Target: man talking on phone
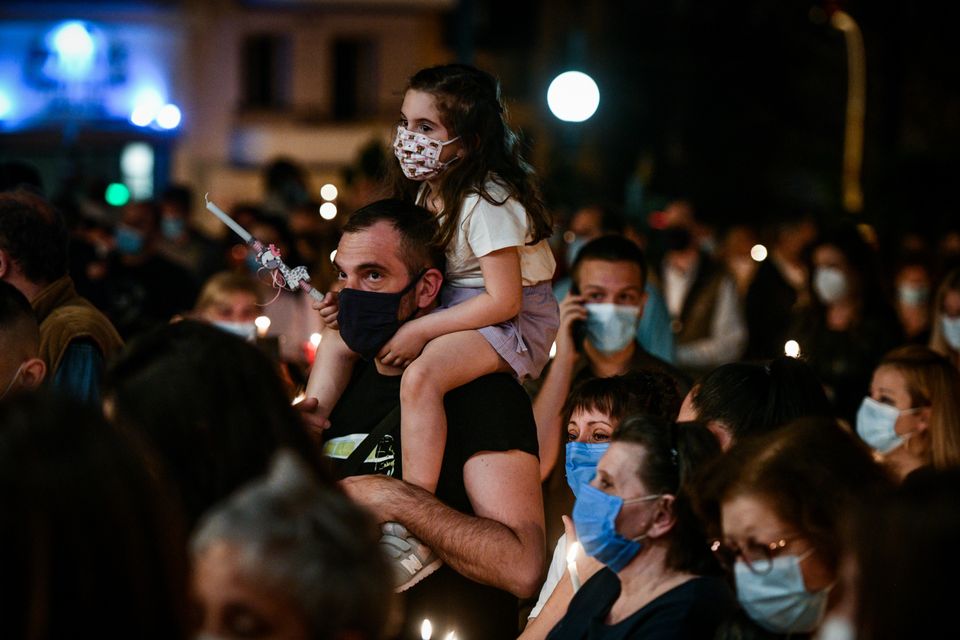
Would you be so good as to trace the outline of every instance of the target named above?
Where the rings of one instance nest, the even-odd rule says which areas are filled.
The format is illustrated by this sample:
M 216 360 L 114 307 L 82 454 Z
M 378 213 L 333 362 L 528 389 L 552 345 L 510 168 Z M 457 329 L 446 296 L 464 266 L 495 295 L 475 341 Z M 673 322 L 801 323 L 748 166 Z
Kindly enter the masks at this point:
M 636 340 L 637 329 L 646 301 L 645 287 L 648 270 L 644 253 L 636 244 L 620 235 L 608 235 L 591 240 L 579 251 L 571 268 L 572 288 L 560 305 L 561 320 L 556 340 L 556 353 L 542 377 L 526 387 L 534 398 L 533 405 L 540 449 L 541 480 L 546 481 L 546 494 L 553 493 L 549 487 L 556 485 L 561 493 L 567 491 L 563 474 L 564 464 L 557 465 L 565 440 L 562 409 L 572 387 L 590 377 L 610 377 L 636 371 L 651 371 L 661 373 L 675 384 L 679 399 L 689 390 L 689 380 L 676 368 L 646 351 Z M 547 539 L 551 540 L 552 527 L 559 527 L 560 517 L 552 517 L 550 504 L 547 515 Z M 564 505 L 556 504 L 562 514 Z

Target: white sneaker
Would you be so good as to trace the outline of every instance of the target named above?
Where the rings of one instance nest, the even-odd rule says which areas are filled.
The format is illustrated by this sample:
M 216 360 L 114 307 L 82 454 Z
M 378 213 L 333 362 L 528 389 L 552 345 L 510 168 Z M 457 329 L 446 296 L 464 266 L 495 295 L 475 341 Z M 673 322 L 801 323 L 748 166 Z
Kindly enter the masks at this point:
M 404 526 L 396 522 L 388 522 L 381 525 L 382 536 L 380 540 L 380 544 L 394 569 L 395 592 L 403 592 L 416 584 L 437 570 L 443 564 L 441 559 L 428 547 L 412 536 Z

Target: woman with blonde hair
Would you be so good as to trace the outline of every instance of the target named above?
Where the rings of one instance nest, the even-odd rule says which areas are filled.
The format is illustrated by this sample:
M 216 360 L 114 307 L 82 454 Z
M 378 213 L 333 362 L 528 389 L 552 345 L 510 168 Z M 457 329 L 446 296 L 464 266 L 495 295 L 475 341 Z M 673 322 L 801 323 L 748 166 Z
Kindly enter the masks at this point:
M 918 468 L 930 466 L 941 469 L 960 465 L 960 372 L 941 355 L 923 346 L 909 345 L 888 352 L 874 372 L 869 395 L 864 399 L 857 416 L 857 432 L 868 445 L 883 457 L 884 461 L 901 479 Z
M 937 292 L 934 309 L 934 316 L 931 326 L 930 348 L 945 357 L 956 367 L 960 368 L 960 267 L 948 273 L 942 282 Z

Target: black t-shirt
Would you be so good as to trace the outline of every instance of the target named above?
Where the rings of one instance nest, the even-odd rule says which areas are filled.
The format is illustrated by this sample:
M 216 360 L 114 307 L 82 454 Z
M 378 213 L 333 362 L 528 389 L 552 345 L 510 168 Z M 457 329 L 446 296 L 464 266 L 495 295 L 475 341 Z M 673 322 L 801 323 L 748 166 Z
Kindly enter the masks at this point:
M 520 385 L 507 374 L 495 374 L 482 377 L 448 393 L 444 401 L 448 425 L 447 440 L 436 495 L 447 505 L 463 513 L 474 514 L 463 483 L 463 465 L 476 453 L 518 450 L 538 455 L 536 427 L 529 398 Z M 424 618 L 432 620 L 435 637 L 445 637 L 449 630 L 457 631 L 458 636 L 476 638 L 514 638 L 518 633 L 517 599 L 507 592 L 470 581 L 445 565 L 406 592 L 407 628 L 402 638 L 420 638 L 419 626 Z M 324 451 L 339 467 L 370 430 L 399 403 L 400 376 L 381 376 L 372 363 L 358 363 L 350 383 L 330 416 L 331 426 L 325 433 Z M 378 473 L 402 478 L 400 429 L 398 425 L 383 437 L 363 464 L 360 474 Z
M 624 620 L 614 625 L 605 625 L 605 620 L 612 606 L 620 594 L 620 583 L 616 574 L 606 567 L 589 579 L 573 598 L 565 616 L 549 634 L 546 640 L 624 640 L 629 639 L 660 640 L 696 640 L 712 638 L 719 624 L 737 610 L 736 600 L 728 584 L 719 577 L 696 577 L 661 595 Z

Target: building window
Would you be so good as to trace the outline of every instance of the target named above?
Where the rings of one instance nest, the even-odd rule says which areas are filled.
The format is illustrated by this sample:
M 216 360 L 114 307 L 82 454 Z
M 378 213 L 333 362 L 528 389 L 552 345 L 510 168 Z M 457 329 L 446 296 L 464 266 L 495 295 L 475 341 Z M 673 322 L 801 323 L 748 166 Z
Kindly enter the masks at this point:
M 273 34 L 251 34 L 244 39 L 242 51 L 242 80 L 243 84 L 242 107 L 246 109 L 257 109 L 278 110 L 290 107 L 291 48 L 288 36 Z
M 376 45 L 371 40 L 339 39 L 334 42 L 333 105 L 333 115 L 335 120 L 353 120 L 376 116 L 378 111 L 377 96 L 378 83 Z

